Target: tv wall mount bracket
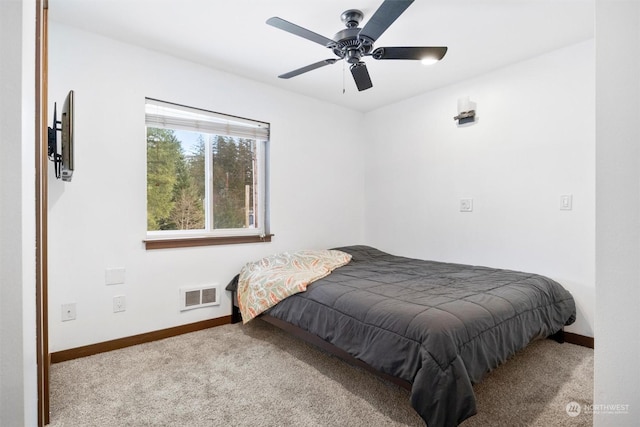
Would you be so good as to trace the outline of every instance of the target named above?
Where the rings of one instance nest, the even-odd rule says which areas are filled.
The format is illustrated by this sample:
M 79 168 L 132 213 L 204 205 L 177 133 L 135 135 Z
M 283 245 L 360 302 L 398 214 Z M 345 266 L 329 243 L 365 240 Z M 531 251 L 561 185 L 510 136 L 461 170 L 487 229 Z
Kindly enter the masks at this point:
M 53 123 L 53 127 L 48 127 L 48 158 L 54 163 L 55 177 L 60 180 L 61 176 L 62 155 L 58 153 L 57 148 L 58 147 L 57 140 L 57 132 L 62 132 L 62 121 L 57 120 L 56 104 L 54 102 Z

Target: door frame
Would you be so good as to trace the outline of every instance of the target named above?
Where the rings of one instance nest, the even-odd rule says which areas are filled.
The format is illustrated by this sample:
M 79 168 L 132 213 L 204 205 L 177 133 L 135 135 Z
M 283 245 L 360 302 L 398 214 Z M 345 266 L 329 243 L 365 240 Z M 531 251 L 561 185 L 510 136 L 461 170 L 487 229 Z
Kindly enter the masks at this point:
M 50 359 L 48 343 L 48 263 L 47 242 L 48 180 L 47 112 L 48 96 L 48 0 L 36 0 L 35 87 L 35 124 L 35 211 L 36 277 L 36 335 L 37 369 L 37 412 L 38 426 L 42 427 L 50 423 L 50 396 L 49 387 Z

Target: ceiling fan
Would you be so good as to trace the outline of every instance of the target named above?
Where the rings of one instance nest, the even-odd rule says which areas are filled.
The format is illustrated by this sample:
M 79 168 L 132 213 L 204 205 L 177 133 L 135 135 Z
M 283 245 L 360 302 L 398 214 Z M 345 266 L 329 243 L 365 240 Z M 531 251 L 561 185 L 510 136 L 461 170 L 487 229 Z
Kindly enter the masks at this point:
M 447 52 L 447 47 L 379 47 L 374 49 L 373 44 L 406 9 L 412 4 L 414 0 L 385 0 L 362 28 L 358 27 L 364 16 L 360 10 L 352 9 L 346 11 L 341 14 L 341 19 L 347 28 L 336 33 L 332 39 L 323 36 L 278 17 L 269 18 L 265 23 L 280 29 L 322 45 L 330 49 L 338 57 L 323 60 L 278 76 L 279 78 L 288 79 L 336 62 L 343 59 L 350 64 L 350 70 L 359 92 L 373 87 L 365 62 L 361 61 L 363 57 L 370 56 L 377 60 L 386 60 L 395 59 L 431 61 L 435 62 L 441 60 Z

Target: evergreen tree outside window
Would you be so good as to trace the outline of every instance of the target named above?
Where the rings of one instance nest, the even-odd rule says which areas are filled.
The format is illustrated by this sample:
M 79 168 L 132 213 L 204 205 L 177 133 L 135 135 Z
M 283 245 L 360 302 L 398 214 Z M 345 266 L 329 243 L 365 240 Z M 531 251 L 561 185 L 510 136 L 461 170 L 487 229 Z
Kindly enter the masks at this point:
M 268 123 L 245 119 L 146 98 L 145 108 L 147 152 L 147 239 L 157 238 L 217 236 L 263 236 L 268 233 L 267 189 L 267 165 L 269 130 Z

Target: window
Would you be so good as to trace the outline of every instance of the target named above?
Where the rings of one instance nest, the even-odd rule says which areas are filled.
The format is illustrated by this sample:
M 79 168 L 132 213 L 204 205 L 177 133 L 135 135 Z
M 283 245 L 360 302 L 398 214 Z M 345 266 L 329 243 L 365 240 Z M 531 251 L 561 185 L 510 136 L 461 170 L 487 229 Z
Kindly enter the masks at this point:
M 146 98 L 145 112 L 147 155 L 147 249 L 168 247 L 251 242 L 269 240 L 267 200 L 267 169 L 269 124 Z

